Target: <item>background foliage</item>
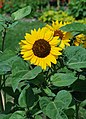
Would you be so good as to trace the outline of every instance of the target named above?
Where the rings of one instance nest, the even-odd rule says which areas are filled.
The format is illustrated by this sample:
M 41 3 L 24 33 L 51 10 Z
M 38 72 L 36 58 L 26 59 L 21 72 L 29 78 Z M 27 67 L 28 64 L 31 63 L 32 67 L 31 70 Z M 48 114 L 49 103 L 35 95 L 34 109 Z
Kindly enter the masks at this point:
M 86 4 L 86 1 L 84 0 L 70 0 L 69 7 L 70 11 L 69 9 L 69 13 L 75 17 L 77 19 L 81 19 L 86 17 L 86 11 L 85 13 L 86 9 L 86 6 L 85 8 Z

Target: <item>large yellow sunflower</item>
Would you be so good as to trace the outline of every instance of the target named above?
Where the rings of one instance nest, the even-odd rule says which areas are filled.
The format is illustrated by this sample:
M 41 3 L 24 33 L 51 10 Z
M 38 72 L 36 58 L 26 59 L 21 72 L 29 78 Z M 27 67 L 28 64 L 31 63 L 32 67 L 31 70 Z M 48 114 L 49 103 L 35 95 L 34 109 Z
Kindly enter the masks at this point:
M 70 24 L 67 22 L 68 23 L 64 22 L 65 23 L 60 22 L 57 20 L 56 22 L 52 22 L 52 26 L 48 25 L 47 23 L 46 28 L 47 29 L 48 29 L 52 31 L 53 33 L 54 31 L 54 37 L 57 36 L 59 36 L 60 42 L 60 43 L 59 47 L 64 48 L 66 46 L 70 46 L 69 41 L 70 43 L 70 39 L 72 36 L 70 32 L 64 32 L 61 30 L 60 29 L 61 27 L 67 25 L 65 24 Z
M 61 48 L 57 47 L 58 43 L 59 43 L 58 36 L 54 37 L 53 38 L 53 33 L 50 31 L 48 30 L 47 32 L 45 28 L 40 29 L 40 27 L 36 32 L 36 29 L 32 30 L 31 29 L 31 34 L 27 33 L 26 34 L 25 39 L 27 40 L 21 40 L 21 42 L 19 43 L 21 47 L 21 52 L 22 56 L 24 59 L 25 60 L 29 60 L 31 63 L 32 64 L 39 66 L 43 67 L 42 68 L 42 69 L 46 69 L 47 66 L 51 67 L 51 63 L 57 64 L 55 63 L 57 63 L 56 58 L 59 58 L 57 57 L 63 53 L 59 52 L 61 51 Z
M 80 34 L 75 37 L 76 38 L 74 42 L 74 45 L 77 46 L 82 45 L 85 49 L 86 47 L 86 36 L 84 34 Z

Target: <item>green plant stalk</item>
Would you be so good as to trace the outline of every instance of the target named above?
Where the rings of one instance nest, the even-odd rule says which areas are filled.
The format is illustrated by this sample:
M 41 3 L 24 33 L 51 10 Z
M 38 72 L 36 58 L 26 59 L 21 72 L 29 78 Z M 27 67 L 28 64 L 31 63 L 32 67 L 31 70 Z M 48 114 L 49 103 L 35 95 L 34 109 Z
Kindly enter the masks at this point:
M 0 110 L 3 111 L 4 110 L 3 105 L 2 94 L 1 90 L 2 91 L 0 88 Z M 0 87 L 1 85 L 2 75 L 1 77 L 0 75 Z
M 5 111 L 6 101 L 6 93 L 4 92 L 3 91 L 4 95 L 4 103 L 3 107 L 4 105 L 4 109 Z M 5 75 L 3 75 L 3 80 L 4 84 L 3 86 L 5 89 Z
M 6 93 L 1 89 L 4 88 L 5 88 L 5 75 L 2 75 L 0 79 L 1 79 L 0 82 L 0 87 L 1 85 L 0 89 L 0 103 L 1 111 L 4 111 L 5 110 L 6 100 Z M 1 84 L 1 83 L 3 79 L 3 83 Z
M 60 8 L 60 0 L 57 0 L 57 6 L 59 10 Z
M 79 104 L 77 100 L 75 100 L 75 104 L 76 114 L 76 119 L 79 119 L 79 113 L 78 115 L 79 109 Z
M 2 106 L 2 111 L 5 110 L 6 100 L 6 93 L 1 90 L 0 94 L 1 100 L 2 105 L 1 103 Z M 6 28 L 4 28 L 2 32 L 2 49 L 1 49 L 3 53 L 4 49 L 5 42 L 6 32 Z M 3 80 L 4 84 L 3 87 L 5 87 L 5 75 L 0 76 L 2 77 L 1 80 Z
M 0 90 L 0 109 L 1 113 L 4 109 L 3 110 L 3 105 L 1 92 Z
M 4 30 L 2 32 L 2 53 L 4 50 L 5 41 L 6 33 L 6 28 L 4 28 Z

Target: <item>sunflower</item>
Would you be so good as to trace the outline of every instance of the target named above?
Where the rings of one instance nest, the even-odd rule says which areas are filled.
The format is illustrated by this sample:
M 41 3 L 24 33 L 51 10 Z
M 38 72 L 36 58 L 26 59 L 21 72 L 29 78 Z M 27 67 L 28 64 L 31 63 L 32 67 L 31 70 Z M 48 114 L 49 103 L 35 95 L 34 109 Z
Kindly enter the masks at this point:
M 51 63 L 52 63 L 56 64 L 57 62 L 56 58 L 57 60 L 58 56 L 62 54 L 60 51 L 61 51 L 61 48 L 57 47 L 58 43 L 59 43 L 58 36 L 54 37 L 53 38 L 53 33 L 50 31 L 48 30 L 47 32 L 45 28 L 40 29 L 40 27 L 38 30 L 34 29 L 35 30 L 31 30 L 31 34 L 27 33 L 26 32 L 25 40 L 21 40 L 21 42 L 19 43 L 21 47 L 21 51 L 22 57 L 25 59 L 23 60 L 27 60 L 31 62 L 31 64 L 38 65 L 36 66 L 40 66 L 43 68 L 41 69 L 46 69 L 47 66 L 51 67 Z
M 86 47 L 86 36 L 84 34 L 80 34 L 75 37 L 74 45 L 77 46 L 82 45 L 85 49 Z
M 52 26 L 48 25 L 47 23 L 46 28 L 47 29 L 48 29 L 52 31 L 53 33 L 54 31 L 54 35 L 52 36 L 56 37 L 54 36 L 59 36 L 60 42 L 60 46 L 58 47 L 65 48 L 65 46 L 70 46 L 69 42 L 71 41 L 69 40 L 72 36 L 70 32 L 64 32 L 61 30 L 60 29 L 61 27 L 67 25 L 65 24 L 70 24 L 67 22 L 68 23 L 64 22 L 65 23 L 60 22 L 57 20 L 56 22 L 52 22 Z

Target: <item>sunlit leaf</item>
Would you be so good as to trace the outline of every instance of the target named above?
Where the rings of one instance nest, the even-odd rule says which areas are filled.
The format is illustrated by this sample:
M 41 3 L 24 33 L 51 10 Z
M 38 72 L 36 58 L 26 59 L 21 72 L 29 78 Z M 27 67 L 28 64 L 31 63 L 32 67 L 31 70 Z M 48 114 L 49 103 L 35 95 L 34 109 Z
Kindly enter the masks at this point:
M 32 7 L 29 6 L 25 7 L 21 9 L 20 9 L 17 11 L 13 13 L 12 14 L 12 18 L 13 16 L 14 20 L 18 20 L 21 19 L 30 14 L 31 10 L 31 8 Z
M 0 75 L 6 74 L 7 73 L 11 71 L 11 69 L 10 65 L 6 64 L 0 64 Z
M 11 84 L 14 91 L 18 88 L 18 85 L 20 81 L 21 81 L 23 76 L 29 71 L 27 70 L 20 70 L 12 76 Z
M 59 110 L 59 106 L 63 106 L 63 104 L 61 103 L 59 104 L 59 101 L 57 102 L 55 100 L 54 102 L 50 102 L 47 106 L 46 108 L 46 113 L 47 115 L 50 119 L 68 119 L 68 117 L 66 116 L 66 114 L 62 111 Z M 58 104 L 60 105 L 58 106 Z M 53 110 L 51 111 L 51 110 Z M 51 112 L 53 112 L 51 113 Z
M 86 24 L 81 23 L 77 23 L 76 22 L 69 24 L 68 24 L 60 28 L 61 30 L 69 32 L 78 32 L 86 34 Z
M 25 111 L 17 111 L 13 113 L 9 119 L 24 119 L 25 117 Z
M 41 119 L 43 118 L 39 115 L 37 115 L 36 114 L 35 119 Z
M 64 51 L 64 56 L 65 54 L 64 61 L 65 63 L 69 68 L 74 69 L 80 71 L 82 67 L 83 68 L 86 68 L 86 49 L 83 48 L 78 46 L 69 46 L 71 47 L 67 47 Z
M 21 92 L 20 96 L 19 94 L 18 102 L 21 107 L 26 107 L 26 88 L 28 87 L 25 87 Z
M 44 89 L 43 89 L 45 93 L 49 96 L 53 96 L 54 98 L 55 94 L 47 87 Z
M 24 80 L 27 79 L 34 79 L 38 74 L 42 72 L 42 71 L 41 67 L 37 67 L 39 66 L 35 67 L 35 68 L 31 70 L 22 77 Z
M 49 103 L 50 103 L 50 99 L 47 97 L 43 97 L 39 99 L 41 100 L 39 102 L 41 110 L 46 114 L 46 108 Z
M 51 77 L 51 81 L 54 86 L 62 87 L 63 86 L 68 86 L 75 82 L 77 80 L 77 76 L 76 78 L 73 73 L 56 73 L 52 76 Z
M 66 109 L 68 107 L 72 100 L 72 96 L 71 95 L 68 91 L 64 90 L 62 90 L 58 92 L 56 98 L 55 96 L 55 101 L 62 101 L 64 104 Z

